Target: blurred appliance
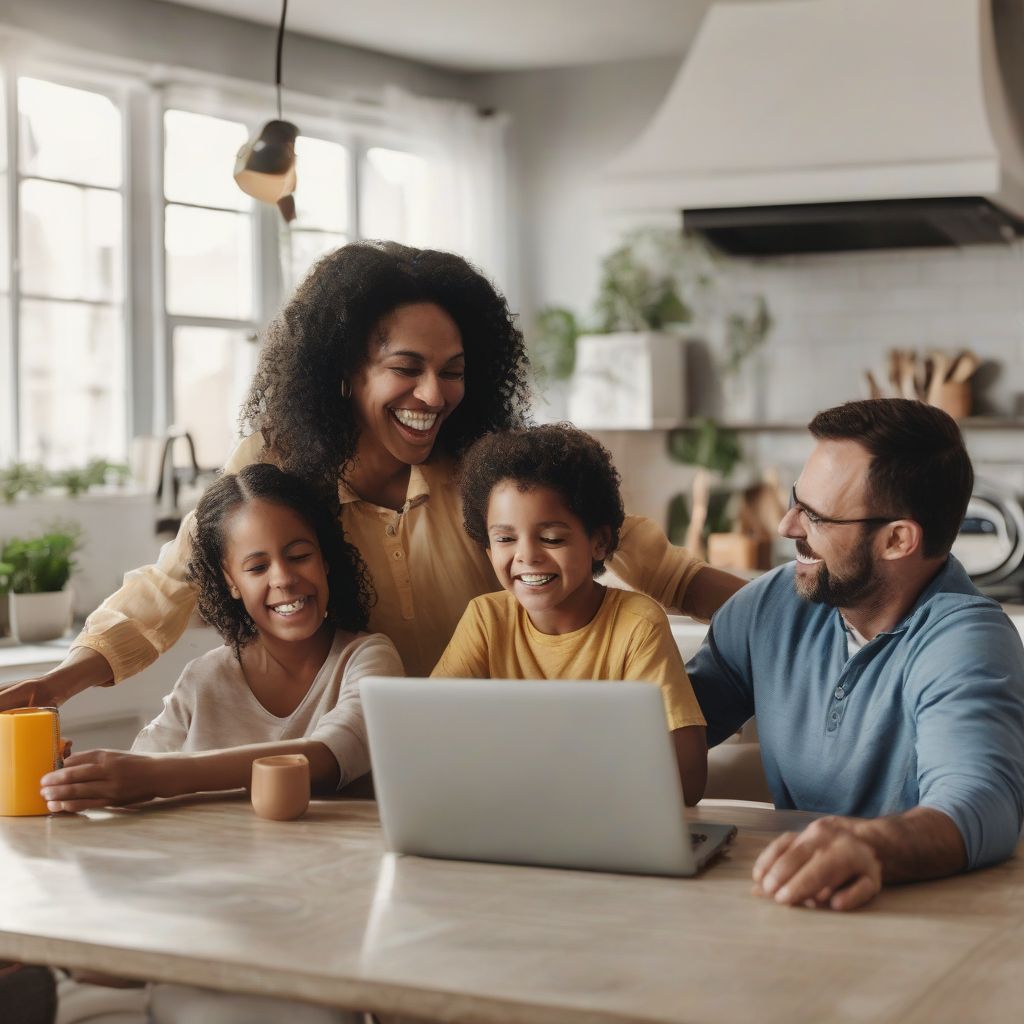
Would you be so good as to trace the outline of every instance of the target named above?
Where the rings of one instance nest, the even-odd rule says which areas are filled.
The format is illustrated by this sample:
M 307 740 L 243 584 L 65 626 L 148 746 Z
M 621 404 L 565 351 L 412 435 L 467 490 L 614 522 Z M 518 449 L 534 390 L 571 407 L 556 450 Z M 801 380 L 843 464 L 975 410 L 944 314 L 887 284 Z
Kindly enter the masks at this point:
M 725 252 L 750 255 L 1010 242 L 1024 231 L 1024 0 L 763 0 L 757 3 L 712 3 L 666 99 L 644 131 L 606 170 L 606 202 L 617 211 L 682 212 L 684 230 L 700 233 Z
M 1008 488 L 992 481 L 978 479 L 952 552 L 962 563 L 976 585 L 985 593 L 1002 600 L 1019 600 L 1024 598 L 1024 509 L 1019 498 Z

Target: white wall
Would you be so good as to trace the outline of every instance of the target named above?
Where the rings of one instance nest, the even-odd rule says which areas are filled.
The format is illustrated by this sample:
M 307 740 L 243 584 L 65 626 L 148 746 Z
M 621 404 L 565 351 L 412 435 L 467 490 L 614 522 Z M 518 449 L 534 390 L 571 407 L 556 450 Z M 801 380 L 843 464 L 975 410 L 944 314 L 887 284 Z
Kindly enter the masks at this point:
M 475 76 L 471 84 L 478 102 L 508 111 L 511 120 L 509 132 L 510 176 L 515 194 L 512 222 L 517 224 L 513 264 L 517 269 L 508 293 L 514 307 L 520 311 L 527 328 L 536 309 L 549 304 L 568 306 L 579 313 L 588 312 L 596 291 L 599 258 L 613 240 L 615 220 L 604 212 L 598 186 L 606 163 L 635 137 L 666 93 L 680 64 L 676 58 L 657 58 L 584 67 Z

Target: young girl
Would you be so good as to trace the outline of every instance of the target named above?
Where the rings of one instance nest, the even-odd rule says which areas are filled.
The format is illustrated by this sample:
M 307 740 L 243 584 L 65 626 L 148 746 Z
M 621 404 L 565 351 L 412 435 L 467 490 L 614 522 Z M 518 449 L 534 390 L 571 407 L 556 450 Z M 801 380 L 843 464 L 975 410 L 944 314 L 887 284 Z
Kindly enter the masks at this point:
M 220 479 L 202 496 L 196 511 L 196 541 L 187 570 L 203 616 L 224 637 L 225 645 L 191 662 L 164 703 L 164 709 L 138 736 L 130 753 L 96 749 L 68 756 L 63 768 L 42 778 L 42 791 L 51 811 L 69 811 L 249 785 L 253 759 L 271 754 L 300 753 L 308 757 L 313 788 L 330 792 L 368 772 L 369 758 L 358 681 L 366 675 L 403 675 L 402 663 L 391 641 L 381 634 L 364 634 L 371 595 L 362 560 L 345 538 L 334 514 L 302 481 L 270 464 L 255 464 Z
M 706 782 L 707 752 L 705 723 L 663 610 L 647 595 L 604 587 L 596 580 L 618 543 L 624 517 L 618 475 L 607 451 L 595 439 L 565 423 L 493 434 L 475 442 L 464 458 L 461 488 L 466 533 L 484 547 L 503 591 L 472 600 L 432 675 L 446 677 L 485 678 L 641 680 L 660 686 L 687 804 L 701 800 Z

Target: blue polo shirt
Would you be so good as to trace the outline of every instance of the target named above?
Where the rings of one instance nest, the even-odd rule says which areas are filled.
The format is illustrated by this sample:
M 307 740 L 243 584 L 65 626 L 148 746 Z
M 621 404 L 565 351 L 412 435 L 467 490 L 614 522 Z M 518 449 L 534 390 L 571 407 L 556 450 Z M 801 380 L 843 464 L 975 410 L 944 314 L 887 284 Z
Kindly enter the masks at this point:
M 800 599 L 795 590 L 793 562 L 743 587 L 715 616 L 705 642 L 686 668 L 707 720 L 709 744 L 722 742 L 756 712 L 764 769 L 776 807 L 866 817 L 896 814 L 920 805 L 942 810 L 956 823 L 965 841 L 969 868 L 1002 860 L 1014 852 L 1024 819 L 1024 649 L 1016 629 L 996 602 L 981 595 L 952 555 L 906 616 L 894 629 L 878 635 L 850 657 L 843 620 L 837 609 Z

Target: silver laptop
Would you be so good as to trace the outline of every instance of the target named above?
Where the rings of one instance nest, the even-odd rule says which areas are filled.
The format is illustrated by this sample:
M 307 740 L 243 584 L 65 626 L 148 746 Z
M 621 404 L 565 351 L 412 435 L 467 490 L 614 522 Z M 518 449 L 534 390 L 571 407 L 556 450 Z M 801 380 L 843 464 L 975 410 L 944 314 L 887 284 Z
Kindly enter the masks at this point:
M 659 687 L 638 682 L 526 681 L 370 677 L 361 686 L 379 812 L 387 843 L 394 852 L 424 856 L 629 873 L 681 876 L 693 875 L 736 834 L 733 825 L 687 824 L 681 783 Z

